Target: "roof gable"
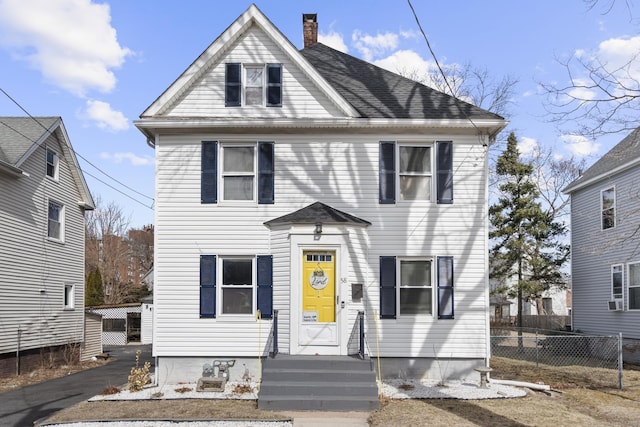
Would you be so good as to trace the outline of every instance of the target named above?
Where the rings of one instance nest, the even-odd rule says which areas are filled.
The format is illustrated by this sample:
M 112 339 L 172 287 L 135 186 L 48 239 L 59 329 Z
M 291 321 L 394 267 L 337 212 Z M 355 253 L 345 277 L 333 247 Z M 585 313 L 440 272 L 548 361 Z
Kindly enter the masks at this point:
M 348 224 L 363 225 L 367 226 L 372 224 L 370 222 L 334 208 L 321 202 L 316 202 L 289 214 L 264 222 L 268 226 L 282 224 L 314 224 L 318 223 L 333 224 Z
M 318 72 L 315 68 L 310 65 L 290 41 L 268 19 L 255 5 L 252 5 L 237 19 L 192 63 L 170 87 L 166 90 L 141 114 L 141 118 L 162 115 L 174 105 L 180 98 L 187 91 L 215 64 L 222 59 L 227 51 L 251 26 L 255 25 L 277 45 L 291 60 L 298 68 L 302 70 L 315 85 L 346 115 L 352 117 L 357 117 L 358 113 Z
M 62 151 L 59 155 L 67 159 L 84 208 L 89 209 L 94 209 L 94 202 L 85 180 L 63 123 L 61 117 L 0 117 L 0 167 L 4 166 L 10 171 L 18 175 L 22 174 L 21 166 L 33 153 L 40 153 L 39 148 L 43 147 L 49 137 L 54 136 L 59 143 Z
M 633 131 L 597 161 L 576 179 L 565 188 L 562 192 L 570 193 L 588 185 L 609 177 L 614 174 L 640 163 L 640 127 Z

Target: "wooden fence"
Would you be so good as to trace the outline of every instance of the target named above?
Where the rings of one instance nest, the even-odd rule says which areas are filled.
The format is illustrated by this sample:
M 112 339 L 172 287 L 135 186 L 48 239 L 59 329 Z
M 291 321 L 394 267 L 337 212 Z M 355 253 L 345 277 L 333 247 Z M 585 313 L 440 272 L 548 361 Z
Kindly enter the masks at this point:
M 522 315 L 522 323 L 521 327 L 526 328 L 531 328 L 551 330 L 560 330 L 565 331 L 571 329 L 571 321 L 570 316 L 550 315 Z M 509 316 L 511 317 L 498 319 L 492 318 L 491 321 L 491 326 L 517 326 L 517 316 Z

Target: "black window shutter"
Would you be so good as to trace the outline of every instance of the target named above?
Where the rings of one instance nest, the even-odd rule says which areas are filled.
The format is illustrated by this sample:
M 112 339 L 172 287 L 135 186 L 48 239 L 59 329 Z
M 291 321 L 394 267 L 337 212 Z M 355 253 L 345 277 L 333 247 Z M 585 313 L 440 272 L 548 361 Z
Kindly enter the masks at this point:
M 396 256 L 380 256 L 380 319 L 396 319 Z
M 438 141 L 437 146 L 437 204 L 453 204 L 453 145 L 451 141 Z
M 201 203 L 217 203 L 217 161 L 218 143 L 215 141 L 203 141 L 201 149 Z
M 266 319 L 272 318 L 273 314 L 273 275 L 272 268 L 273 260 L 271 255 L 259 255 L 257 258 L 257 307 L 261 314 L 261 318 Z
M 225 84 L 225 106 L 229 107 L 234 106 L 241 106 L 241 96 L 242 92 L 241 65 L 240 63 L 226 63 Z
M 384 142 L 380 142 L 379 155 L 379 204 L 395 204 L 395 142 Z
M 274 204 L 274 142 L 258 142 L 258 204 Z
M 438 297 L 438 319 L 454 319 L 454 281 L 453 260 L 453 256 L 444 256 L 442 257 L 437 257 L 437 275 Z
M 216 318 L 216 255 L 200 255 L 200 318 Z
M 269 107 L 278 107 L 282 106 L 282 64 L 267 64 L 267 98 L 266 105 Z

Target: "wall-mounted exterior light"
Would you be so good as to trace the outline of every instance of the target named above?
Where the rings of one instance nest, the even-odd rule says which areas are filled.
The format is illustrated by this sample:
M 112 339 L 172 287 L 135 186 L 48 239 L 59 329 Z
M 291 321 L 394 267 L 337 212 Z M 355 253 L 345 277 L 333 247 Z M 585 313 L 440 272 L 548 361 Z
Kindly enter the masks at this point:
M 322 223 L 316 223 L 315 228 L 315 234 L 318 235 L 322 233 Z

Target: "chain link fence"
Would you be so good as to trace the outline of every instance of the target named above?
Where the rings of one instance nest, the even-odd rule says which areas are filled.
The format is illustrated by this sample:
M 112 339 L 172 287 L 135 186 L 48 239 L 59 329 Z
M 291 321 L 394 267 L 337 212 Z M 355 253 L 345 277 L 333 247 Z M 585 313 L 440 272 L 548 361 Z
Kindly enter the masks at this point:
M 555 331 L 520 328 L 491 328 L 491 356 L 508 358 L 532 363 L 537 367 L 544 365 L 560 367 L 565 366 L 578 366 L 588 368 L 594 368 L 611 369 L 612 383 L 621 389 L 623 388 L 622 377 L 623 370 L 622 357 L 622 336 L 593 336 Z

